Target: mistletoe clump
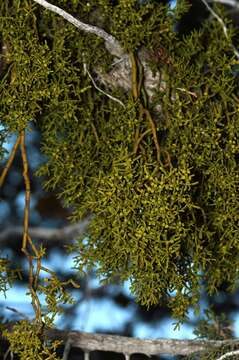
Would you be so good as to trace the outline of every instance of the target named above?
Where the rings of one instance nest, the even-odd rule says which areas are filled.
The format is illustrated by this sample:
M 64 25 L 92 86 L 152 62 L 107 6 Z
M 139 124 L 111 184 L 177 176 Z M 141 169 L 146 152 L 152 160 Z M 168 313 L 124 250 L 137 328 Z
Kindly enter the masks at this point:
M 60 1 L 60 5 L 71 12 L 71 5 L 84 19 L 97 18 L 92 15 L 97 7 L 99 21 L 118 39 L 131 60 L 132 74 L 132 88 L 130 92 L 117 88 L 106 89 L 119 103 L 98 90 L 84 70 L 86 66 L 93 75 L 104 63 L 104 72 L 110 69 L 113 60 L 104 47 L 103 42 L 92 35 L 81 33 L 54 14 L 34 8 L 28 11 L 29 21 L 24 21 L 25 31 L 18 31 L 22 25 L 20 17 L 12 26 L 12 33 L 4 35 L 9 43 L 8 56 L 12 69 L 3 81 L 3 86 L 10 86 L 1 99 L 1 116 L 10 130 L 21 130 L 33 118 L 42 133 L 42 150 L 48 160 L 38 171 L 38 175 L 47 175 L 45 186 L 49 189 L 57 189 L 66 206 L 73 206 L 72 221 L 78 221 L 91 212 L 93 216 L 87 235 L 77 241 L 75 249 L 78 253 L 76 264 L 79 270 L 96 265 L 98 273 L 107 282 L 118 276 L 121 280 L 130 279 L 132 290 L 140 303 L 149 306 L 165 301 L 170 305 L 175 316 L 180 319 L 184 317 L 189 306 L 197 304 L 203 279 L 209 293 L 214 293 L 224 282 L 232 289 L 238 281 L 239 257 L 238 225 L 239 203 L 237 192 L 239 183 L 238 160 L 239 147 L 238 140 L 239 117 L 238 108 L 238 87 L 232 69 L 236 61 L 231 42 L 235 33 L 228 24 L 228 38 L 217 35 L 222 31 L 220 25 L 216 20 L 205 22 L 202 28 L 183 37 L 175 31 L 177 18 L 188 8 L 186 2 L 181 2 L 174 11 L 151 0 L 146 6 L 134 0 L 114 3 L 106 0 L 88 1 L 83 7 L 75 2 Z M 144 87 L 144 69 L 145 65 L 160 79 L 150 100 Z M 21 72 L 22 79 L 16 69 L 21 66 L 17 52 L 21 48 L 23 60 L 30 57 L 40 82 L 34 82 L 27 70 Z M 40 19 L 36 24 L 38 39 L 34 43 L 28 33 L 37 12 Z M 13 96 L 28 96 L 31 88 L 31 101 L 13 102 Z M 148 53 L 146 65 L 141 63 L 139 54 L 142 49 Z M 14 105 L 8 107 L 9 100 Z

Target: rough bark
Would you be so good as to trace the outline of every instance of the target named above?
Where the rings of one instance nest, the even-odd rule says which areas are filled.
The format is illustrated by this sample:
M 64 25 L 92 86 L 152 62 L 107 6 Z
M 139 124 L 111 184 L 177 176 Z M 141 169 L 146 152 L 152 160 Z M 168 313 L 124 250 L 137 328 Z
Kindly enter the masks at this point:
M 71 347 L 81 348 L 85 351 L 110 351 L 127 354 L 140 353 L 150 355 L 162 354 L 179 355 L 189 355 L 198 352 L 209 350 L 214 350 L 226 345 L 230 345 L 234 346 L 238 344 L 238 340 L 226 340 L 222 341 L 206 340 L 187 340 L 165 339 L 160 339 L 154 340 L 134 338 L 114 335 L 102 334 L 94 334 L 82 332 L 71 332 L 55 330 L 47 330 L 45 334 L 48 339 L 62 339 L 66 343 L 70 343 Z

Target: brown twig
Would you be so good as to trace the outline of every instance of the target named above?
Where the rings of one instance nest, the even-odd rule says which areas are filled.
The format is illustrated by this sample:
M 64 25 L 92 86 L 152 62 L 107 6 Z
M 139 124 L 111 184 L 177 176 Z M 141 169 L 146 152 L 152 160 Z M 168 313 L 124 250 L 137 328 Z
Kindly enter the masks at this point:
M 149 124 L 153 137 L 153 139 L 155 146 L 157 154 L 157 160 L 160 164 L 160 147 L 158 139 L 156 126 L 148 109 L 144 108 L 144 107 L 140 101 L 139 107 L 141 115 L 145 114 L 147 121 L 148 119 Z M 132 92 L 134 100 L 137 101 L 140 95 L 140 88 L 138 82 L 138 71 L 137 60 L 134 55 L 132 51 L 130 54 L 130 58 L 132 67 Z M 134 153 L 136 153 L 139 146 L 140 142 L 143 138 L 145 136 L 146 132 L 144 132 L 139 138 L 138 134 L 137 134 L 134 146 Z M 142 79 L 139 79 L 140 86 L 142 86 Z
M 158 140 L 157 134 L 157 130 L 154 122 L 148 109 L 142 109 L 143 113 L 145 114 L 147 119 L 149 122 L 151 129 L 155 146 L 157 154 L 157 161 L 160 162 L 160 146 Z
M 14 145 L 9 158 L 5 167 L 4 168 L 0 178 L 0 187 L 2 186 L 8 172 L 9 168 L 10 168 L 13 161 L 15 157 L 17 149 L 20 143 L 20 136 L 19 136 L 16 141 Z
M 28 257 L 29 255 L 26 248 L 27 248 L 28 234 L 29 222 L 29 218 L 30 198 L 30 181 L 28 171 L 28 163 L 25 144 L 25 133 L 23 130 L 20 134 L 21 152 L 23 164 L 23 176 L 25 184 L 25 198 L 24 219 L 24 224 L 23 235 L 22 246 L 22 250 Z
M 37 284 L 40 270 L 40 258 L 39 253 L 33 243 L 29 234 L 29 220 L 30 198 L 30 180 L 29 175 L 27 154 L 26 150 L 25 141 L 25 131 L 23 130 L 20 134 L 20 140 L 21 152 L 23 164 L 23 175 L 25 186 L 25 196 L 24 219 L 23 232 L 22 247 L 22 251 L 26 256 L 28 260 L 29 266 L 29 289 L 31 294 L 32 300 L 32 304 L 36 317 L 36 321 L 42 323 L 41 305 L 37 294 L 33 287 Z M 37 267 L 36 274 L 34 274 L 34 267 L 33 262 L 34 256 L 29 253 L 27 249 L 27 244 L 29 244 L 31 249 L 35 255 L 37 259 Z
M 144 136 L 150 132 L 151 132 L 151 129 L 147 129 L 143 134 L 140 135 L 142 136 L 137 136 L 137 134 L 135 138 L 136 138 L 134 146 L 134 148 L 133 152 L 136 154 L 138 150 L 139 145 L 144 137 Z
M 135 101 L 138 99 L 139 95 L 137 79 L 137 63 L 134 55 L 132 51 L 130 54 L 130 58 L 132 67 L 132 91 L 133 97 Z

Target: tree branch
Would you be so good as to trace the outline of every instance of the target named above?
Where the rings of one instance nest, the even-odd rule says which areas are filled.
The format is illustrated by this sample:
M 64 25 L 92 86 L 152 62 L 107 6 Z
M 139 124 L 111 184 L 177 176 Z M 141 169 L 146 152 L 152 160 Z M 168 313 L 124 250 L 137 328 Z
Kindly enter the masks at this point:
M 219 358 L 216 360 L 223 360 L 227 358 L 232 356 L 239 355 L 239 350 L 234 351 L 228 352 L 223 355 Z
M 227 40 L 230 41 L 228 34 L 228 31 L 226 26 L 222 19 L 208 4 L 206 0 L 201 0 L 204 4 L 213 17 L 219 22 L 222 27 L 224 34 Z M 237 59 L 239 59 L 239 53 L 233 44 L 231 42 L 231 46 Z
M 169 355 L 182 355 L 186 356 L 200 352 L 207 351 L 212 351 L 220 348 L 224 346 L 232 346 L 234 347 L 239 345 L 239 339 L 221 340 L 189 340 L 167 339 L 162 338 L 153 340 L 128 337 L 109 334 L 98 334 L 75 331 L 60 330 L 51 328 L 46 328 L 43 335 L 45 340 L 62 340 L 66 347 L 65 358 L 66 360 L 71 347 L 79 348 L 86 352 L 97 351 L 113 352 L 131 355 L 135 353 L 140 353 L 148 355 L 168 354 Z M 4 328 L 10 332 L 15 324 L 14 322 L 4 324 Z M 223 354 L 224 358 L 219 358 L 218 360 L 224 359 L 226 354 L 231 354 L 232 352 Z
M 98 76 L 99 81 L 110 88 L 115 87 L 120 87 L 127 92 L 131 90 L 131 65 L 128 54 L 125 53 L 119 42 L 115 37 L 98 27 L 84 23 L 57 6 L 53 5 L 45 0 L 33 0 L 34 2 L 55 13 L 61 16 L 82 31 L 94 34 L 105 40 L 105 44 L 106 48 L 112 55 L 117 56 L 120 60 L 115 61 L 110 72 L 106 74 L 102 72 L 99 68 L 95 69 Z M 148 52 L 141 48 L 138 55 L 144 69 L 144 87 L 148 96 L 149 102 L 151 102 L 154 90 L 158 85 L 163 92 L 165 89 L 165 81 L 161 79 L 159 73 L 153 74 L 151 69 L 147 64 Z M 227 29 L 223 21 L 213 10 L 208 4 L 208 2 L 216 2 L 230 5 L 239 9 L 239 5 L 236 0 L 201 0 L 214 17 L 218 20 L 222 27 L 227 40 L 228 38 Z M 231 44 L 235 55 L 239 60 L 239 53 L 235 47 Z M 157 111 L 161 111 L 160 105 Z M 94 86 L 97 85 L 96 81 Z
M 88 70 L 86 64 L 82 64 L 84 65 L 84 70 L 87 74 L 92 82 L 94 86 L 98 91 L 102 93 L 108 97 L 112 100 L 119 103 L 121 106 L 125 108 L 125 104 L 124 106 L 123 102 L 116 98 L 99 88 L 95 81 Z
M 105 40 L 105 45 L 108 51 L 113 55 L 119 57 L 121 61 L 115 61 L 112 66 L 112 70 L 109 74 L 105 74 L 101 73 L 100 69 L 95 69 L 100 81 L 106 86 L 115 87 L 119 86 L 128 92 L 131 88 L 131 65 L 128 54 L 125 54 L 118 40 L 114 37 L 106 32 L 102 29 L 96 26 L 86 24 L 79 20 L 74 17 L 62 9 L 56 6 L 51 4 L 45 0 L 34 0 L 35 2 L 49 10 L 61 16 L 69 22 L 81 30 L 85 32 L 91 33 L 96 35 L 100 37 Z M 159 85 L 160 77 L 159 72 L 154 76 L 151 69 L 147 66 L 146 61 L 148 55 L 142 48 L 139 53 L 139 57 L 142 64 L 144 68 L 144 83 L 145 89 L 149 97 L 149 101 L 151 100 L 155 87 Z M 160 86 L 164 86 L 161 83 Z
M 53 229 L 41 227 L 30 228 L 29 233 L 30 237 L 41 241 L 50 243 L 51 246 L 54 243 L 59 243 L 59 241 L 68 241 L 73 239 L 77 236 L 81 235 L 85 232 L 87 227 L 89 224 L 92 217 L 88 216 L 82 221 L 75 224 L 68 225 L 59 229 Z M 0 233 L 0 241 L 1 247 L 4 243 L 6 246 L 9 241 L 9 239 L 22 237 L 23 231 L 23 226 L 14 226 L 16 227 L 11 227 L 3 229 Z
M 47 9 L 59 15 L 65 19 L 79 29 L 85 32 L 94 34 L 101 38 L 105 40 L 105 44 L 107 48 L 108 51 L 113 55 L 120 57 L 122 56 L 124 52 L 118 40 L 99 27 L 87 24 L 77 19 L 62 9 L 56 6 L 49 3 L 48 1 L 44 0 L 32 0 Z
M 239 10 L 239 4 L 237 0 L 211 0 L 207 2 L 209 2 L 214 3 L 212 2 L 219 3 L 225 5 L 227 5 Z
M 132 338 L 123 336 L 103 334 L 95 334 L 75 331 L 73 332 L 64 331 L 53 329 L 44 331 L 46 339 L 60 339 L 72 347 L 80 348 L 86 351 L 110 351 L 127 354 L 140 353 L 150 355 L 162 354 L 177 355 L 188 355 L 199 352 L 214 350 L 226 345 L 234 345 L 238 344 L 238 339 L 218 341 L 219 340 L 187 340 L 165 339 L 150 340 L 146 339 Z

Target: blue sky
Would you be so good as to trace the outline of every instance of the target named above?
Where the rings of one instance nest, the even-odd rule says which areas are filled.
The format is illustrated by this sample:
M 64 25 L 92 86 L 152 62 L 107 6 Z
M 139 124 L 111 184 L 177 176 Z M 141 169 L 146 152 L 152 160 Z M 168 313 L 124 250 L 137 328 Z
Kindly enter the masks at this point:
M 174 330 L 175 320 L 169 318 L 161 322 L 157 321 L 152 324 L 147 324 L 141 321 L 137 321 L 135 310 L 133 303 L 127 307 L 121 308 L 118 306 L 109 298 L 95 299 L 89 297 L 78 306 L 74 324 L 72 322 L 72 330 L 91 332 L 95 332 L 97 328 L 105 331 L 116 332 L 122 329 L 125 323 L 136 319 L 137 323 L 134 334 L 135 337 L 144 338 L 151 338 L 151 339 L 163 337 L 164 338 L 189 339 L 195 338 L 193 331 L 193 327 L 187 324 L 181 325 L 180 330 Z M 31 318 L 34 316 L 31 305 L 30 297 L 26 295 L 26 289 L 18 285 L 7 291 L 7 296 L 6 300 L 1 292 L 0 295 L 0 302 L 3 314 L 7 317 L 11 317 L 12 313 L 6 307 L 11 307 Z M 50 256 L 48 261 L 43 262 L 44 265 L 53 270 L 61 270 L 61 272 L 68 272 L 74 265 L 73 259 L 74 254 L 63 256 L 56 251 Z M 235 322 L 235 335 L 239 337 L 239 314 L 235 313 L 233 319 Z M 90 287 L 95 288 L 101 284 L 98 279 L 90 279 Z M 132 296 L 129 289 L 129 282 L 124 282 L 123 287 L 125 293 Z M 61 317 L 58 317 L 56 323 L 57 328 L 62 328 L 64 325 Z M 72 294 L 77 300 L 82 295 L 79 291 L 74 290 Z M 193 312 L 189 310 L 189 317 L 194 318 Z M 202 302 L 200 307 L 205 308 L 207 304 Z M 43 296 L 40 300 L 44 303 Z
M 101 299 L 97 300 L 90 298 L 81 302 L 77 310 L 76 320 L 73 324 L 72 330 L 76 330 L 89 332 L 93 332 L 99 328 L 105 331 L 111 331 L 116 332 L 122 329 L 125 323 L 131 320 L 134 321 L 135 315 L 135 308 L 132 304 L 125 308 L 121 308 L 114 303 L 111 299 Z M 152 325 L 138 322 L 133 336 L 143 338 L 157 338 L 161 337 L 176 338 L 194 338 L 192 327 L 188 325 L 182 325 L 180 330 L 173 331 L 175 321 L 169 319 L 162 322 L 156 322 Z M 31 299 L 26 293 L 26 289 L 18 285 L 13 287 L 6 292 L 7 297 L 6 300 L 1 292 L 0 295 L 0 302 L 4 315 L 9 318 L 12 314 L 6 307 L 8 306 L 13 308 L 31 318 L 34 316 L 31 305 Z M 61 272 L 67 272 L 74 266 L 73 259 L 74 255 L 64 255 L 64 260 L 61 254 L 56 252 L 49 257 L 49 261 L 43 261 L 43 265 L 53 270 L 61 270 Z M 92 278 L 90 286 L 94 288 L 100 285 L 100 281 Z M 126 293 L 132 296 L 129 289 L 129 283 L 125 282 L 122 287 Z M 60 328 L 64 325 L 59 316 L 56 322 L 56 326 Z M 79 291 L 76 290 L 72 292 L 76 299 L 81 296 Z M 43 297 L 39 299 L 44 303 Z

